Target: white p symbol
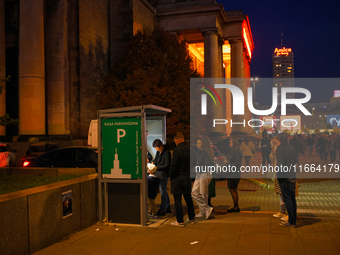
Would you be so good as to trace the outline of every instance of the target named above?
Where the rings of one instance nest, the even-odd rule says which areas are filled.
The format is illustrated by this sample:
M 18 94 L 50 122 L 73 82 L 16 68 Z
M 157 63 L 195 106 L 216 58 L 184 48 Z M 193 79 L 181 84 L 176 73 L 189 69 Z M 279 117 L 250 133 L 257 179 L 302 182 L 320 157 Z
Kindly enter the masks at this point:
M 123 129 L 117 129 L 117 142 L 120 143 L 120 138 L 125 136 L 126 135 L 126 131 Z

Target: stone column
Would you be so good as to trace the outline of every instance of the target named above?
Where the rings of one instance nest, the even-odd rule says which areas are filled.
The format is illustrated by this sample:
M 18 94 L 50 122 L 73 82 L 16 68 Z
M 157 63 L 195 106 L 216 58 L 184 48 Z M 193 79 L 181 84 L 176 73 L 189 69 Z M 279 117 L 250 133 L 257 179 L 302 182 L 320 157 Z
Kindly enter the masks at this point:
M 46 41 L 46 88 L 47 118 L 48 125 L 47 134 L 50 135 L 70 135 L 69 124 L 69 78 L 68 74 L 69 72 L 68 61 L 67 13 L 67 0 L 60 0 L 53 10 L 47 12 L 48 18 L 45 25 L 46 29 L 45 39 Z
M 205 78 L 218 78 L 220 75 L 219 67 L 218 46 L 218 33 L 217 29 L 213 30 L 202 30 L 202 31 L 204 38 L 204 74 Z
M 0 77 L 4 78 L 6 77 L 6 73 L 5 64 L 6 66 L 5 57 L 5 19 L 4 4 L 4 0 L 0 0 L 0 66 L 1 70 L 0 73 Z M 1 83 L 2 87 L 2 93 L 0 96 L 0 116 L 3 116 L 6 112 L 6 85 L 5 83 Z M 1 126 L 0 127 L 0 136 L 2 136 L 6 135 L 6 131 L 5 127 Z
M 19 38 L 19 118 L 20 122 L 19 127 L 19 135 L 45 135 L 45 72 L 44 49 L 44 0 L 38 0 L 32 1 L 20 0 L 20 15 Z
M 244 103 L 245 115 L 232 115 L 232 119 L 233 123 L 243 123 L 245 119 L 245 127 L 240 124 L 233 124 L 232 129 L 232 134 L 246 134 L 248 129 L 247 126 L 248 118 L 247 120 L 248 115 L 247 113 L 248 109 L 247 104 L 247 87 L 244 79 L 233 79 L 236 78 L 245 78 L 244 61 L 244 51 L 243 42 L 242 38 L 237 38 L 229 40 L 231 47 L 231 72 L 232 84 L 238 86 L 242 90 L 244 97 Z
M 222 52 L 219 50 L 218 33 L 218 29 L 201 30 L 204 37 L 204 78 L 214 78 L 214 82 L 218 83 L 222 83 L 219 81 L 217 82 L 217 78 L 221 78 L 221 57 L 218 55 Z M 213 118 L 218 119 L 224 119 L 223 112 L 223 106 L 219 105 L 214 108 Z M 225 128 L 223 125 L 219 125 L 215 128 L 211 127 L 213 129 L 209 132 L 225 133 Z M 220 91 L 216 91 L 220 94 L 221 95 Z

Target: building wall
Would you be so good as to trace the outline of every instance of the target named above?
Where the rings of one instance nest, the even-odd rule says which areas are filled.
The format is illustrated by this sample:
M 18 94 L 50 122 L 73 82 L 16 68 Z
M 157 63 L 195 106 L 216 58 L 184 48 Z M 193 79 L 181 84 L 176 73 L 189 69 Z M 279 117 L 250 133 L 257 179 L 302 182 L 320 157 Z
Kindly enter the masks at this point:
M 97 99 L 100 82 L 100 80 L 108 68 L 109 35 L 109 14 L 108 12 L 109 0 L 83 0 L 79 2 L 79 62 L 79 75 L 80 87 L 79 91 L 80 123 L 80 137 L 82 138 L 87 137 L 88 128 L 91 120 L 96 118 L 96 114 L 99 109 L 99 105 Z
M 151 5 L 147 2 L 143 0 L 132 0 L 133 8 L 132 6 L 133 12 L 133 34 L 137 34 L 137 31 L 141 31 L 145 28 L 149 28 L 153 30 L 155 26 L 155 15 L 156 17 L 155 11 Z
M 133 0 L 116 0 L 114 1 L 110 1 L 109 7 L 110 13 L 109 27 L 110 39 L 110 65 L 113 66 L 119 59 L 123 57 L 122 55 L 122 51 L 126 46 L 133 32 L 133 27 L 131 1 Z

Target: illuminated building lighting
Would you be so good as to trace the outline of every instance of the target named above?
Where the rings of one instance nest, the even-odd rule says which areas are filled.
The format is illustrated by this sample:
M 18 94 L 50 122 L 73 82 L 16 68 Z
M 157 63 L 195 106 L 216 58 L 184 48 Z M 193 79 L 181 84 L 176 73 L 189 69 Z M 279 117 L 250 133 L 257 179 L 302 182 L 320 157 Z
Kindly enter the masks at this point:
M 202 56 L 201 52 L 200 52 L 196 46 L 197 45 L 191 44 L 190 43 L 188 48 L 189 50 L 199 61 L 204 62 L 204 56 Z
M 251 51 L 248 39 L 245 28 L 243 28 L 243 36 L 247 47 L 247 51 L 250 59 L 252 58 Z
M 287 56 L 291 53 L 289 52 L 292 52 L 291 48 L 287 48 L 283 47 L 282 49 L 275 48 L 274 53 L 276 53 L 276 56 L 284 55 Z
M 230 54 L 231 52 L 231 48 L 229 44 L 225 44 L 222 46 L 222 50 L 223 54 Z

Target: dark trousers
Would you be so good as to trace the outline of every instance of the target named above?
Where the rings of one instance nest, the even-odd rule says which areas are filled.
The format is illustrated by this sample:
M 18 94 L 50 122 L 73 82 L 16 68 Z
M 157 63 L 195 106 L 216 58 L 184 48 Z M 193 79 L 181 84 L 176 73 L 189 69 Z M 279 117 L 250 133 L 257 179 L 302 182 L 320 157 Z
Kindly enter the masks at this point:
M 174 194 L 175 207 L 176 211 L 176 218 L 178 223 L 184 223 L 183 218 L 182 199 L 182 194 Z M 186 194 L 183 194 L 187 207 L 188 214 L 189 218 L 189 220 L 194 220 L 195 216 L 194 207 L 193 201 L 190 193 Z
M 330 152 L 331 162 L 335 162 L 336 156 L 336 150 L 334 149 Z
M 296 225 L 297 211 L 297 207 L 295 195 L 296 186 L 296 182 L 282 181 L 281 182 L 279 178 L 279 183 L 281 188 L 282 194 L 286 208 L 286 209 L 288 213 L 288 218 L 289 216 L 288 222 L 293 225 Z
M 270 157 L 269 159 L 270 154 L 270 150 L 269 152 L 262 151 L 262 166 L 266 166 L 267 164 L 271 164 Z
M 327 156 L 328 152 L 327 154 L 326 149 L 321 149 L 320 147 L 319 151 L 320 159 L 326 161 L 327 161 Z
M 148 176 L 148 198 L 153 199 L 155 199 L 157 196 L 159 184 L 159 178 L 151 177 L 153 176 Z

